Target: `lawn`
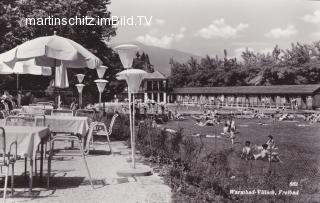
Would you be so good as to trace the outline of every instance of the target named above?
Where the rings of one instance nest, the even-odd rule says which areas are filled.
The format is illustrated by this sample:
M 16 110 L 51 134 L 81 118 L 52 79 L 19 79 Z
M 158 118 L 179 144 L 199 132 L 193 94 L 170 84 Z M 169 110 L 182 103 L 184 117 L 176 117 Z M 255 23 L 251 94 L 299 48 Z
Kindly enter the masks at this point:
M 231 174 L 232 184 L 229 189 L 241 190 L 248 189 L 274 190 L 277 192 L 280 190 L 289 191 L 287 190 L 299 191 L 299 195 L 281 194 L 283 198 L 270 195 L 260 195 L 260 197 L 247 195 L 246 197 L 248 202 L 260 200 L 259 198 L 266 199 L 270 201 L 295 202 L 318 202 L 320 199 L 320 184 L 319 168 L 320 158 L 319 154 L 320 150 L 320 123 L 310 125 L 302 120 L 290 121 L 277 121 L 275 122 L 270 119 L 261 120 L 267 125 L 258 125 L 258 119 L 236 119 L 239 133 L 236 134 L 236 144 L 232 146 L 230 139 L 225 136 L 220 134 L 222 132 L 223 124 L 211 127 L 202 127 L 195 125 L 195 121 L 191 117 L 187 117 L 187 120 L 181 121 L 171 121 L 161 126 L 176 130 L 183 128 L 184 135 L 190 135 L 198 133 L 206 135 L 211 135 L 216 134 L 222 136 L 218 138 L 203 138 L 206 148 L 207 154 L 211 151 L 218 152 L 227 149 L 233 148 L 232 152 L 228 156 L 228 164 L 231 170 Z M 266 142 L 269 134 L 273 135 L 279 152 L 282 163 L 274 162 L 270 164 L 266 161 L 257 160 L 257 161 L 252 160 L 246 161 L 239 158 L 241 150 L 246 140 L 251 141 L 252 145 L 260 145 Z M 263 184 L 247 185 L 252 183 L 248 179 L 255 180 L 263 182 Z M 265 180 L 270 179 L 270 184 L 266 185 L 262 180 Z M 200 140 L 196 136 L 194 139 Z

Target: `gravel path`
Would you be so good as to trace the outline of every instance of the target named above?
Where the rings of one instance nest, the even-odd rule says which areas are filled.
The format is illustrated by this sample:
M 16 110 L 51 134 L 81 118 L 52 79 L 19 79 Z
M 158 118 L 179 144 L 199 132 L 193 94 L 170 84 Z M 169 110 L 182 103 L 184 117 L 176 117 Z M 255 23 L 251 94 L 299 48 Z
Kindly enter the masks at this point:
M 95 203 L 93 202 L 114 203 L 162 203 L 171 202 L 171 192 L 169 187 L 163 183 L 162 179 L 156 174 L 147 177 L 127 178 L 122 178 L 116 175 L 116 170 L 129 168 L 130 164 L 126 160 L 129 155 L 107 155 L 105 152 L 101 155 L 88 155 L 87 160 L 94 181 L 95 189 L 92 189 L 87 178 L 83 163 L 80 157 L 75 157 L 64 160 L 59 159 L 52 162 L 52 171 L 54 175 L 52 179 L 52 186 L 49 191 L 45 187 L 45 183 L 40 186 L 36 183 L 32 197 L 28 197 L 26 183 L 20 175 L 23 171 L 24 162 L 20 160 L 17 164 L 16 181 L 16 191 L 13 197 L 9 196 L 6 202 L 75 202 L 79 203 L 86 202 Z M 124 144 L 120 142 L 112 142 L 112 148 L 125 148 Z M 44 170 L 46 174 L 46 164 Z

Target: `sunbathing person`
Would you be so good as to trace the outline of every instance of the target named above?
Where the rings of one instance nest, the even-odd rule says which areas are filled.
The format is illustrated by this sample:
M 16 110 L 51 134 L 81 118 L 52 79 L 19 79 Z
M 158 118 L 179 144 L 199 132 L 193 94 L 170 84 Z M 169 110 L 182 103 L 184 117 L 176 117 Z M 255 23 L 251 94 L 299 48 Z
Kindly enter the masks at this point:
M 242 150 L 242 152 L 240 157 L 243 159 L 248 160 L 253 159 L 253 155 L 252 153 L 251 146 L 250 148 L 251 143 L 250 141 L 246 141 L 245 144 L 245 145 Z
M 262 150 L 258 153 L 253 155 L 255 160 L 261 159 L 262 160 L 266 160 L 270 162 L 279 162 L 283 163 L 282 162 L 280 159 L 279 153 L 271 150 L 269 146 L 267 144 L 263 144 L 262 146 Z
M 207 120 L 203 122 L 200 121 L 195 124 L 202 127 L 203 126 L 213 126 L 215 123 L 215 121 L 211 119 L 209 120 Z
M 185 120 L 185 118 L 179 113 L 175 110 L 174 115 L 173 116 L 175 120 Z
M 262 147 L 262 148 L 259 153 L 253 155 L 255 160 L 260 159 L 264 160 L 269 158 L 269 153 L 268 146 L 267 144 L 263 144 Z

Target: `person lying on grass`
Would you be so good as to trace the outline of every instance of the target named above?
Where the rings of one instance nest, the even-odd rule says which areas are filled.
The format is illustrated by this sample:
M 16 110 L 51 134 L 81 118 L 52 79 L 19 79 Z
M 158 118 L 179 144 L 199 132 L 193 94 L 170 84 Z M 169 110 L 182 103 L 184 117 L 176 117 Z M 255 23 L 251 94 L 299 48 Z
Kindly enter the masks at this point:
M 202 126 L 200 127 L 205 126 L 212 126 L 216 123 L 215 120 L 216 119 L 209 119 L 211 120 L 207 120 L 203 122 L 199 121 L 200 122 L 195 123 L 195 125 Z
M 246 141 L 245 144 L 245 145 L 242 150 L 241 156 L 240 156 L 242 159 L 249 160 L 254 158 L 252 153 L 251 146 L 250 147 L 251 143 L 250 141 Z
M 177 111 L 176 109 L 173 116 L 174 118 L 174 120 L 185 120 L 185 119 L 181 114 L 177 112 Z

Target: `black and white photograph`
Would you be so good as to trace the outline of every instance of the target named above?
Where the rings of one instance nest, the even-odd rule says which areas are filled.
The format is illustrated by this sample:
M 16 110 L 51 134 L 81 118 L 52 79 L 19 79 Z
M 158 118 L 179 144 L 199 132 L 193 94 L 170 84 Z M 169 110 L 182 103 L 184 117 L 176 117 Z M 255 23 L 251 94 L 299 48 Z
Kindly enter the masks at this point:
M 316 203 L 320 201 L 320 0 L 0 0 L 0 202 L 57 203 L 255 203 Z

